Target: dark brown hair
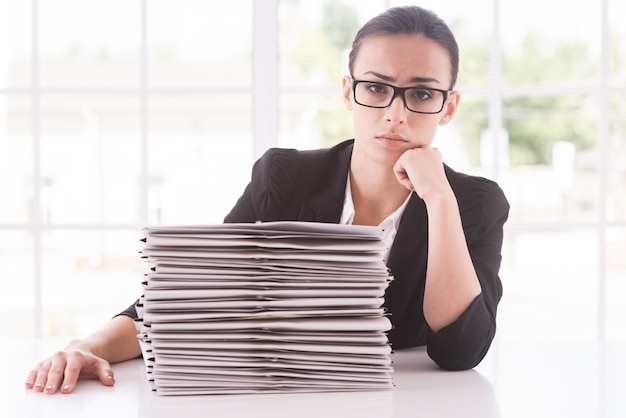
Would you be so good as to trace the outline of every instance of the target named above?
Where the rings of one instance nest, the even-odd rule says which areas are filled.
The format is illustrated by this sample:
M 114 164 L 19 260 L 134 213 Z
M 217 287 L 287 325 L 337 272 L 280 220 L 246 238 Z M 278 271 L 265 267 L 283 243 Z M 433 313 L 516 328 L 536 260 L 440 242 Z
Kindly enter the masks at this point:
M 368 21 L 357 33 L 354 39 L 349 56 L 349 70 L 352 75 L 354 63 L 357 57 L 361 44 L 367 37 L 377 35 L 422 35 L 436 42 L 448 51 L 451 65 L 451 80 L 450 89 L 453 89 L 457 78 L 459 66 L 459 54 L 458 45 L 452 32 L 446 23 L 432 11 L 416 6 L 392 7 Z

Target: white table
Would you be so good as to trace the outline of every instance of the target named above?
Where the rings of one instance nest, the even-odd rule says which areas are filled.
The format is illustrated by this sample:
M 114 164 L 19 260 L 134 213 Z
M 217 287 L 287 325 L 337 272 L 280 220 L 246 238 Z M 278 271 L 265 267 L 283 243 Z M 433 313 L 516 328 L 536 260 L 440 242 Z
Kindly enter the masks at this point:
M 134 417 L 167 418 L 220 417 L 377 417 L 481 417 L 521 417 L 528 418 L 549 417 L 626 418 L 626 342 L 563 342 L 495 343 L 487 357 L 476 369 L 462 372 L 448 372 L 438 369 L 427 356 L 423 348 L 405 350 L 393 353 L 395 390 L 363 393 L 283 394 L 162 397 L 150 391 L 144 379 L 142 360 L 134 360 L 114 365 L 116 383 L 115 387 L 104 387 L 98 381 L 82 380 L 72 395 L 47 395 L 24 389 L 23 383 L 29 368 L 65 344 L 61 341 L 15 340 L 0 340 L 0 366 L 3 373 L 0 385 L 0 417 L 100 417 L 115 418 Z

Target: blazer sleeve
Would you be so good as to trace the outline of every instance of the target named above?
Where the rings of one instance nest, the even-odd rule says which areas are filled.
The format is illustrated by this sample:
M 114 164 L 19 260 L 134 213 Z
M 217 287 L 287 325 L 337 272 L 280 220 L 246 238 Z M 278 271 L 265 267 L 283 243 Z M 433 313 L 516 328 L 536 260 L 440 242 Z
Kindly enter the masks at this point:
M 114 316 L 127 316 L 133 319 L 137 319 L 138 317 L 137 311 L 136 308 L 136 304 L 139 300 L 137 299 L 134 303 L 127 307 L 127 308 L 116 315 Z
M 228 215 L 223 220 L 227 223 L 238 222 L 301 221 L 324 222 L 338 222 L 341 214 L 346 182 L 353 142 L 349 139 L 330 148 L 300 151 L 295 149 L 279 148 L 268 149 L 254 164 L 250 182 Z
M 456 192 L 469 251 L 474 267 L 481 285 L 482 291 L 456 321 L 435 333 L 429 330 L 427 337 L 427 350 L 429 355 L 441 368 L 451 370 L 461 370 L 475 367 L 485 356 L 495 335 L 497 306 L 502 296 L 502 286 L 499 275 L 503 237 L 503 227 L 509 212 L 509 204 L 501 189 L 495 183 L 480 178 L 479 187 L 485 191 L 477 199 L 461 191 Z
M 284 149 L 274 148 L 265 152 L 261 158 L 254 163 L 252 170 L 251 180 L 234 206 L 224 219 L 224 223 L 267 221 L 281 220 L 284 216 L 284 212 L 297 193 L 296 184 L 301 172 L 301 156 L 298 151 L 291 149 Z

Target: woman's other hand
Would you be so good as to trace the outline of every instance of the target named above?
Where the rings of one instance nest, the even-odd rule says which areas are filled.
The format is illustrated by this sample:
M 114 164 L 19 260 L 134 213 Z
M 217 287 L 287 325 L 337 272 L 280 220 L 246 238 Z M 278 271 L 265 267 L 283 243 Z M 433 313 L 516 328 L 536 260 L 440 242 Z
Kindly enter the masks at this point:
M 25 387 L 40 392 L 51 394 L 57 393 L 60 388 L 60 393 L 72 393 L 80 377 L 98 378 L 105 386 L 112 386 L 115 381 L 111 364 L 138 357 L 141 352 L 133 319 L 127 316 L 119 315 L 110 321 L 98 331 L 84 339 L 71 341 L 63 350 L 57 352 L 48 358 L 38 363 L 36 367 L 28 374 Z
M 114 374 L 109 362 L 95 355 L 81 345 L 81 341 L 73 341 L 64 349 L 55 353 L 50 357 L 38 363 L 36 367 L 29 373 L 25 384 L 26 388 L 49 394 L 54 394 L 60 389 L 60 393 L 72 393 L 80 377 L 98 378 L 105 386 L 112 386 L 114 382 Z

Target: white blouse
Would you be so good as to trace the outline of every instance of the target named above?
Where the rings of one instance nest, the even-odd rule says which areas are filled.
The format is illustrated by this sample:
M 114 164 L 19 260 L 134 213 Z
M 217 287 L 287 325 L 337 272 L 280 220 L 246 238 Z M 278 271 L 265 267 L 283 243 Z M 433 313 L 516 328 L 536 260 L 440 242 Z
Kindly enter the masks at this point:
M 385 247 L 385 255 L 384 260 L 386 263 L 400 223 L 401 218 L 407 205 L 412 193 L 410 193 L 402 205 L 380 223 L 378 226 L 383 229 L 383 240 Z M 348 174 L 343 208 L 340 220 L 340 224 L 350 225 L 353 223 L 355 212 L 351 191 L 350 178 Z

